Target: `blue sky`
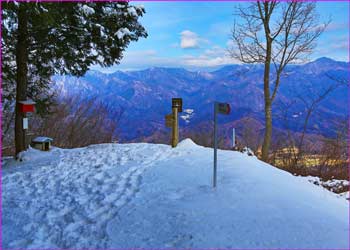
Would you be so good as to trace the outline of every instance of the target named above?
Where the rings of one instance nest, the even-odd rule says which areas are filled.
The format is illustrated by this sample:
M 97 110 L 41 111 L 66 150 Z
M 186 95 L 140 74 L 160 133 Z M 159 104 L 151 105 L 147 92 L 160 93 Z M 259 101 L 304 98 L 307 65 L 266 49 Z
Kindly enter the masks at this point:
M 217 68 L 229 64 L 238 63 L 227 55 L 227 49 L 230 44 L 230 31 L 235 20 L 234 9 L 238 4 L 245 5 L 250 4 L 246 2 L 142 2 L 132 1 L 131 5 L 143 5 L 147 13 L 139 20 L 149 33 L 146 39 L 142 38 L 137 42 L 131 43 L 125 52 L 124 57 L 119 65 L 103 69 L 96 67 L 94 68 L 107 72 L 112 72 L 118 70 L 137 70 L 155 66 L 166 67 L 183 67 L 189 69 L 204 69 Z M 328 57 L 342 61 L 348 61 L 349 55 L 348 43 L 349 39 L 349 2 L 317 2 L 317 11 L 320 16 L 320 23 L 327 21 L 331 18 L 331 22 L 327 29 L 318 40 L 318 45 L 314 52 L 310 57 L 311 60 L 321 57 Z

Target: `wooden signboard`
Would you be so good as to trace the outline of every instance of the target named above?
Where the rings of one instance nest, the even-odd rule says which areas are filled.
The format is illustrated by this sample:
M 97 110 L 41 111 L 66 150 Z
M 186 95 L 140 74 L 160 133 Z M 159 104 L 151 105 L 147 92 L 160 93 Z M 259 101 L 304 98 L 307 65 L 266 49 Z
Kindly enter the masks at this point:
M 216 103 L 216 105 L 218 113 L 225 114 L 230 114 L 231 109 L 229 104 L 227 103 Z
M 173 123 L 173 114 L 167 114 L 165 117 L 165 123 L 166 127 L 172 127 Z
M 177 108 L 178 113 L 179 112 L 182 112 L 182 98 L 172 98 L 172 108 Z

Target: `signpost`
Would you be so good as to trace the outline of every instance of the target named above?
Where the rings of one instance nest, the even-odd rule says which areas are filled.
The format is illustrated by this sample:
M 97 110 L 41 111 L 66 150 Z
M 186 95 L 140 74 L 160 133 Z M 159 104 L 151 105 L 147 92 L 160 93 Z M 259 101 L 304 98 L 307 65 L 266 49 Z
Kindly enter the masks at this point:
M 172 147 L 176 147 L 178 143 L 179 139 L 178 126 L 178 108 L 173 106 L 172 111 L 173 116 L 172 131 Z
M 178 143 L 179 139 L 178 118 L 178 112 L 182 112 L 182 98 L 172 98 L 172 111 L 173 117 L 172 136 L 172 147 L 176 147 Z
M 179 132 L 178 125 L 179 127 L 178 116 L 178 112 L 182 112 L 182 98 L 172 98 L 172 113 L 165 116 L 165 123 L 166 127 L 168 127 L 172 128 L 172 138 L 171 143 L 172 147 L 176 147 L 178 143 L 179 139 Z
M 228 103 L 221 103 L 215 102 L 214 105 L 214 166 L 213 181 L 213 185 L 214 189 L 216 187 L 217 177 L 217 113 L 222 114 L 228 115 L 230 112 L 231 111 L 230 106 Z

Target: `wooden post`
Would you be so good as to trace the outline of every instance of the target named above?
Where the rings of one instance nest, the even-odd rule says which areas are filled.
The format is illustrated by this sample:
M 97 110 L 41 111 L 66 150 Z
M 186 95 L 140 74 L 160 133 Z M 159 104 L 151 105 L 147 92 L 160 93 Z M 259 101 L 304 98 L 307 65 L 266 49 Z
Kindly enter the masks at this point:
M 178 121 L 178 109 L 177 107 L 173 107 L 172 110 L 173 117 L 172 132 L 172 147 L 176 147 L 178 143 L 179 138 Z

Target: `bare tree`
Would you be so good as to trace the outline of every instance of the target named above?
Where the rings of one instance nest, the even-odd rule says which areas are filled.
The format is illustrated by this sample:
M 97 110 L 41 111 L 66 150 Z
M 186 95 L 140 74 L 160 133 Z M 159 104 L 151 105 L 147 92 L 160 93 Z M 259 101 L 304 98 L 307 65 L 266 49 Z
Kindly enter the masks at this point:
M 260 137 L 260 127 L 254 119 L 248 116 L 249 117 L 247 117 L 243 119 L 244 123 L 242 130 L 241 142 L 238 144 L 242 144 L 239 146 L 245 146 L 249 148 L 253 151 L 255 155 L 258 155 L 258 151 L 260 143 L 261 138 Z
M 265 120 L 265 130 L 264 139 L 262 147 L 262 159 L 267 162 L 272 132 L 272 104 L 276 96 L 280 82 L 281 76 L 286 66 L 291 63 L 304 62 L 316 46 L 315 41 L 322 33 L 327 26 L 329 22 L 322 25 L 318 25 L 318 17 L 315 10 L 316 6 L 314 2 L 305 2 L 293 1 L 289 2 L 267 1 L 259 1 L 250 4 L 246 9 L 241 6 L 237 7 L 237 15 L 241 18 L 242 22 L 234 25 L 232 32 L 232 39 L 234 43 L 234 47 L 229 49 L 232 57 L 244 63 L 264 63 L 264 80 Z M 274 77 L 270 80 L 271 65 L 273 68 Z M 270 86 L 270 81 L 274 81 L 274 85 Z
M 106 105 L 93 99 L 87 101 L 74 97 L 69 97 L 62 100 L 58 101 L 56 106 L 51 110 L 51 114 L 44 118 L 36 117 L 36 119 L 33 123 L 33 134 L 48 136 L 54 138 L 54 145 L 65 148 L 70 148 L 86 146 L 92 144 L 111 142 L 115 139 L 117 127 L 124 111 L 122 107 L 112 109 Z
M 349 127 L 349 116 L 344 119 L 340 119 L 339 121 L 335 121 L 337 128 L 336 135 L 332 138 L 328 138 L 324 139 L 322 147 L 321 152 L 322 157 L 318 167 L 318 175 L 326 180 L 334 178 L 348 180 L 349 178 L 349 173 L 348 169 L 349 161 L 349 157 L 348 153 L 350 148 Z
M 303 172 L 302 169 L 305 165 L 305 160 L 306 156 L 320 150 L 318 149 L 320 145 L 316 145 L 317 143 L 310 143 L 305 140 L 308 133 L 309 126 L 312 115 L 317 112 L 320 104 L 334 91 L 338 88 L 348 86 L 348 82 L 343 79 L 336 78 L 330 75 L 327 75 L 333 82 L 316 93 L 312 87 L 304 88 L 302 93 L 297 94 L 297 98 L 287 103 L 280 102 L 279 104 L 280 108 L 279 117 L 282 121 L 286 132 L 283 142 L 280 146 L 284 148 L 283 156 L 278 159 L 288 170 L 294 173 L 298 172 L 299 173 Z M 343 152 L 346 147 L 340 145 L 344 140 L 344 129 L 344 122 L 341 124 L 333 124 L 337 131 L 337 139 L 323 139 L 323 148 L 320 153 L 328 162 L 335 157 L 340 156 L 339 152 Z M 300 126 L 295 126 L 295 118 L 293 122 L 296 132 L 292 131 L 290 118 L 292 115 L 291 110 L 296 105 L 302 107 L 304 116 Z M 328 154 L 326 149 L 324 151 L 325 145 L 330 146 L 333 156 Z M 326 161 L 322 160 L 321 167 L 326 165 Z M 280 151 L 280 149 L 275 149 L 275 153 Z M 333 145 L 339 145 L 338 149 Z M 322 144 L 320 140 L 318 144 Z

